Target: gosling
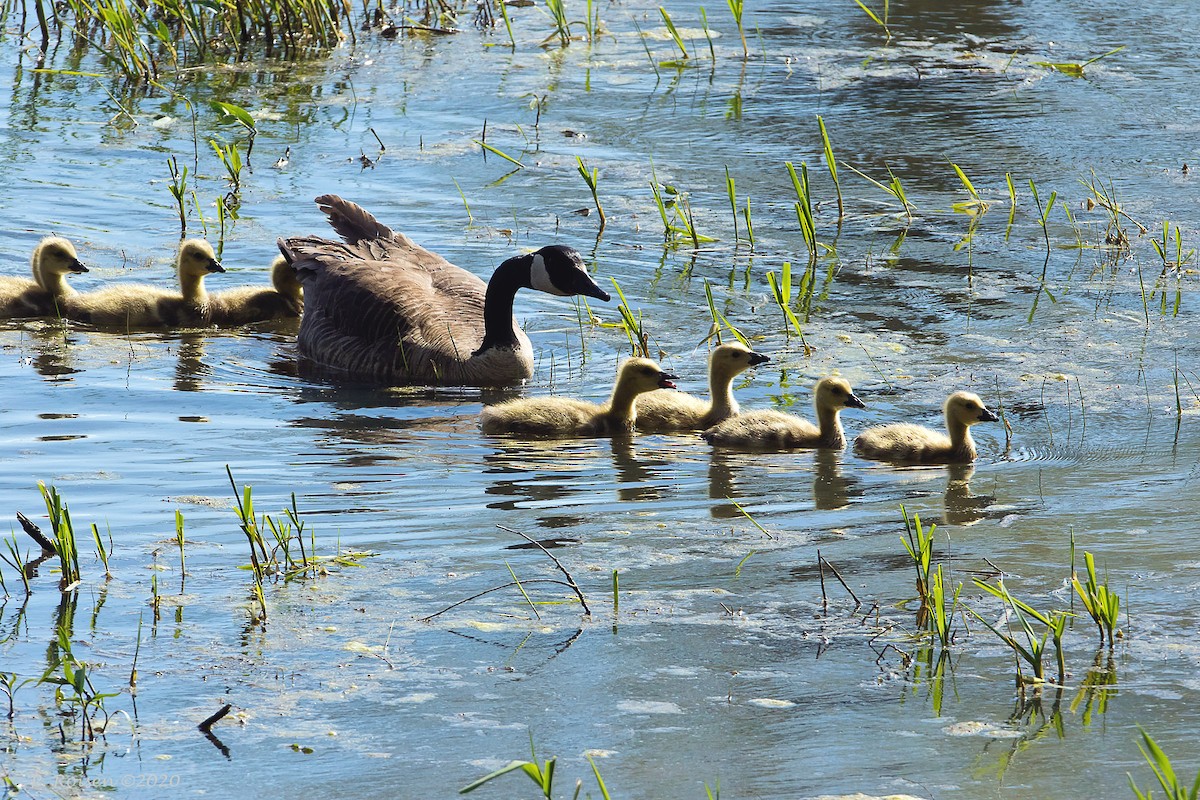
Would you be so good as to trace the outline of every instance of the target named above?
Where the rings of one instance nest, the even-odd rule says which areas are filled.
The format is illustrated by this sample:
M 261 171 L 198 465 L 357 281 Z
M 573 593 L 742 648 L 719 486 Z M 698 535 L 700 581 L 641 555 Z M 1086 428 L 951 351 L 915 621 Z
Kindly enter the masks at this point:
M 980 398 L 973 393 L 960 391 L 950 395 L 945 402 L 943 409 L 948 436 L 925 427 L 912 424 L 897 424 L 868 428 L 857 437 L 854 449 L 858 455 L 870 459 L 905 464 L 971 463 L 977 456 L 977 449 L 969 431 L 970 426 L 979 422 L 997 421 L 998 417 L 986 407 Z
M 621 364 L 610 400 L 604 404 L 596 404 L 573 399 L 551 397 L 519 399 L 484 408 L 481 417 L 482 430 L 486 433 L 519 433 L 546 436 L 600 437 L 629 433 L 634 429 L 637 416 L 636 402 L 639 395 L 660 388 L 674 388 L 673 380 L 676 376 L 663 371 L 655 361 L 643 358 L 629 358 Z
M 41 240 L 32 253 L 31 266 L 33 280 L 8 276 L 0 277 L 0 319 L 19 318 L 58 315 L 59 299 L 76 295 L 76 291 L 65 280 L 66 275 L 88 272 L 88 268 L 79 261 L 76 251 L 71 242 L 63 238 L 50 236 Z
M 776 450 L 800 448 L 845 448 L 845 438 L 838 414 L 844 408 L 865 408 L 865 404 L 854 394 L 849 383 L 841 378 L 828 377 L 817 381 L 814 392 L 814 403 L 818 425 L 799 417 L 772 410 L 753 411 L 729 419 L 703 432 L 702 437 L 711 444 L 718 446 Z
M 176 267 L 180 288 L 178 293 L 153 286 L 138 284 L 118 284 L 68 299 L 63 305 L 67 317 L 102 327 L 183 327 L 208 325 L 211 320 L 209 297 L 202 282 L 207 274 L 225 271 L 216 257 L 211 245 L 202 239 L 191 239 L 181 242 L 176 259 Z
M 269 320 L 295 318 L 299 317 L 303 308 L 302 288 L 295 271 L 282 255 L 276 257 L 271 266 L 271 279 L 273 288 L 242 287 L 211 294 L 208 302 L 210 323 L 220 326 L 234 326 Z
M 749 368 L 770 361 L 769 357 L 755 352 L 741 344 L 732 343 L 719 346 L 712 351 L 709 360 L 710 401 L 706 401 L 686 393 L 668 390 L 654 390 L 638 398 L 637 405 L 637 430 L 650 432 L 704 430 L 738 414 L 740 410 L 732 392 L 732 382 L 736 376 Z

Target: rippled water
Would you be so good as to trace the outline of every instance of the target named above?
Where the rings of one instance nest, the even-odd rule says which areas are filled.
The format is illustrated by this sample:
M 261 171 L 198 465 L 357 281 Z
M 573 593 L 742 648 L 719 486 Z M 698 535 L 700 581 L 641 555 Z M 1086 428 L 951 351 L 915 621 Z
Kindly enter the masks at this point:
M 245 140 L 206 105 L 213 98 L 255 111 L 259 130 L 237 220 L 223 238 L 224 286 L 263 281 L 277 236 L 323 230 L 312 196 L 333 190 L 480 275 L 511 253 L 555 240 L 578 246 L 603 282 L 615 278 L 684 389 L 703 391 L 708 282 L 719 310 L 774 360 L 737 388 L 743 406 L 807 410 L 815 378 L 840 371 L 869 406 L 843 415 L 848 432 L 899 418 L 934 425 L 947 392 L 974 389 L 1012 424 L 976 427 L 981 456 L 973 469 L 884 467 L 841 452 L 763 454 L 714 451 L 691 435 L 535 443 L 478 433 L 479 391 L 349 386 L 297 371 L 293 324 L 220 331 L 122 334 L 35 320 L 0 325 L 0 498 L 44 524 L 37 480 L 59 487 L 80 530 L 94 522 L 112 545 L 110 582 L 87 540 L 80 588 L 61 596 L 47 562 L 27 602 L 15 571 L 4 565 L 3 670 L 34 679 L 53 663 L 55 626 L 64 625 L 113 716 L 104 740 L 82 750 L 47 685 L 18 688 L 1 769 L 33 795 L 126 795 L 331 793 L 368 797 L 443 797 L 514 758 L 559 756 L 558 795 L 579 777 L 596 797 L 590 753 L 615 797 L 703 797 L 705 784 L 735 798 L 905 794 L 923 797 L 1130 797 L 1125 772 L 1148 786 L 1135 726 L 1149 729 L 1185 776 L 1200 766 L 1192 709 L 1198 704 L 1194 544 L 1197 393 L 1193 274 L 1169 281 L 1166 315 L 1154 286 L 1163 264 L 1149 243 L 1167 219 L 1194 246 L 1196 108 L 1186 101 L 1196 21 L 1180 3 L 1122 8 L 1074 3 L 894 3 L 891 42 L 852 2 L 747 4 L 749 60 L 723 7 L 709 8 L 715 63 L 695 5 L 666 4 L 689 40 L 694 66 L 652 68 L 634 22 L 658 61 L 675 58 L 655 4 L 602 5 L 599 41 L 539 47 L 551 26 L 537 8 L 513 9 L 516 50 L 501 31 L 387 40 L 369 34 L 312 64 L 197 70 L 170 85 L 197 109 L 195 140 L 186 102 L 165 92 L 137 95 L 106 79 L 36 72 L 11 33 L 0 46 L 14 76 L 0 98 L 0 146 L 6 165 L 1 271 L 24 275 L 31 246 L 49 231 L 71 237 L 93 272 L 73 280 L 82 290 L 120 279 L 167 284 L 179 226 L 165 160 L 177 157 L 210 224 L 226 185 L 207 139 Z M 1066 637 L 1067 686 L 1025 707 L 1015 700 L 1012 655 L 978 620 L 962 624 L 942 682 L 929 679 L 938 654 L 917 638 L 912 568 L 901 544 L 900 506 L 938 523 L 937 549 L 970 607 L 995 623 L 1000 605 L 969 582 L 1004 571 L 1009 589 L 1041 610 L 1070 608 L 1071 545 L 1090 552 L 1123 602 L 1122 637 L 1110 654 L 1080 607 Z M 526 393 L 603 397 L 629 341 L 618 327 L 585 325 L 571 302 L 523 293 L 516 308 L 539 353 Z M 252 623 L 252 581 L 226 469 L 276 518 L 293 495 L 322 555 L 345 549 L 374 553 L 325 577 L 266 586 L 267 625 Z M 785 161 L 809 165 L 823 250 L 803 348 L 772 301 L 765 273 L 807 263 Z M 547 557 L 501 526 L 546 541 L 580 585 L 593 614 L 584 617 L 566 587 L 529 583 L 541 619 L 513 589 L 485 595 L 425 623 L 422 618 L 503 582 L 562 577 Z M 714 243 L 664 247 L 651 179 L 688 191 L 697 229 Z M 846 215 L 840 226 L 814 117 L 823 116 L 839 160 L 886 184 L 894 172 L 914 205 L 911 223 L 893 197 L 841 166 Z M 1082 181 L 1116 194 L 1130 250 L 1104 246 L 1106 219 Z M 756 248 L 734 240 L 724 169 L 752 204 Z M 576 166 L 576 154 L 600 170 L 599 194 L 610 221 L 601 236 Z M 991 208 L 974 218 L 953 208 L 969 197 L 949 163 L 959 165 Z M 534 796 L 523 775 L 507 775 L 481 796 Z M 225 754 L 194 727 L 227 701 L 235 714 L 213 727 Z M 1073 78 L 1036 62 L 1081 62 L 1125 45 Z M 524 162 L 525 170 L 479 151 L 485 123 L 487 142 Z M 185 517 L 186 581 L 175 544 L 175 510 Z M 103 73 L 60 49 L 51 67 Z M 1029 180 L 1043 203 L 1058 192 L 1043 235 Z M 615 307 L 592 305 L 601 323 L 617 322 Z M 834 565 L 862 606 L 817 561 Z M 135 651 L 137 702 L 127 691 Z M 1018 193 L 1011 218 L 1006 172 Z M 193 207 L 188 234 L 204 232 Z

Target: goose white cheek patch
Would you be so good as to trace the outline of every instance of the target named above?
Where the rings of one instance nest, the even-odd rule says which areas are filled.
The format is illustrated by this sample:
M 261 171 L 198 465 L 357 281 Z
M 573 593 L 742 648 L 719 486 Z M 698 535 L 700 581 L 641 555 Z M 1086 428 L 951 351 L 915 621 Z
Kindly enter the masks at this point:
M 534 289 L 558 296 L 565 296 L 569 293 L 556 287 L 551 279 L 544 259 L 540 253 L 534 253 L 532 257 L 530 272 L 531 285 Z

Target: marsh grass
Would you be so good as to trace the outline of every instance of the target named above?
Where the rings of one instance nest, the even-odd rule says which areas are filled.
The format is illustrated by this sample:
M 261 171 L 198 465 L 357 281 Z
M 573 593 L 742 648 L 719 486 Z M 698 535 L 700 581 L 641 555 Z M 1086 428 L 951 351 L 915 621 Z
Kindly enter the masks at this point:
M 670 184 L 660 184 L 653 176 L 650 185 L 657 209 L 664 227 L 664 239 L 668 246 L 676 247 L 689 242 L 698 250 L 701 244 L 717 241 L 716 239 L 697 233 L 688 193 Z
M 61 576 L 60 587 L 62 591 L 68 591 L 78 583 L 81 577 L 76 537 L 69 510 L 60 494 L 54 486 L 47 487 L 44 482 L 38 481 L 38 487 L 46 506 L 50 521 L 55 552 L 59 559 Z
M 802 162 L 799 174 L 791 161 L 785 163 L 797 197 L 795 208 L 797 218 L 801 228 L 802 235 L 809 252 L 809 263 L 814 263 L 817 258 L 818 245 L 815 234 L 815 224 L 811 194 L 811 189 L 806 164 Z
M 1200 772 L 1189 789 L 1176 774 L 1170 759 L 1157 743 L 1143 727 L 1137 726 L 1142 739 L 1138 746 L 1145 760 L 1152 770 L 1159 785 L 1165 793 L 1167 800 L 1196 800 L 1200 795 Z M 1131 774 L 1127 773 L 1130 786 L 1138 800 L 1151 800 L 1153 791 L 1147 790 L 1144 794 L 1136 785 Z
M 927 528 L 923 525 L 918 514 L 908 515 L 906 508 L 902 504 L 900 508 L 905 526 L 905 535 L 901 537 L 901 541 L 913 564 L 916 574 L 916 590 L 923 608 L 927 605 L 931 590 L 931 577 L 934 535 L 937 527 L 935 523 Z
M 827 167 L 836 192 L 839 224 L 845 214 L 843 198 L 837 171 L 837 166 L 830 139 L 822 116 L 818 115 L 817 120 L 822 141 L 823 151 Z
M 889 0 L 883 0 L 883 5 L 882 16 L 879 15 L 863 3 L 862 0 L 854 0 L 861 10 L 874 22 L 881 27 L 886 37 L 886 41 L 891 42 L 892 35 L 888 26 L 889 12 Z
M 872 178 L 843 160 L 842 165 L 849 169 L 899 202 L 910 225 L 912 221 L 912 212 L 915 207 L 909 200 L 900 180 L 894 173 L 890 167 L 885 165 L 889 175 L 889 182 L 885 184 Z
M 668 32 L 680 52 L 680 61 L 664 62 L 663 66 L 681 66 L 689 63 L 690 57 L 683 40 L 671 17 L 665 8 L 660 5 L 659 10 Z
M 767 275 L 768 285 L 772 293 L 773 298 L 784 316 L 784 335 L 790 338 L 792 330 L 800 338 L 806 353 L 811 351 L 805 339 L 801 323 L 792 308 L 791 290 L 792 286 L 792 271 L 790 262 L 784 261 L 781 266 L 778 279 L 774 271 L 768 271 Z M 798 302 L 803 300 L 808 289 L 808 296 L 811 297 L 811 270 L 806 270 L 801 280 L 801 286 L 798 295 Z
M 600 222 L 600 230 L 602 233 L 606 225 L 606 216 L 598 197 L 598 168 L 588 169 L 580 157 L 576 155 L 577 170 L 580 175 L 589 189 L 596 207 Z
M 644 327 L 642 315 L 640 311 L 635 315 L 630 308 L 626 298 L 616 278 L 611 278 L 615 290 L 620 300 L 618 310 L 622 321 L 614 325 L 623 328 L 628 337 L 635 356 L 649 357 L 648 335 Z M 607 326 L 614 323 L 602 323 Z
M 184 165 L 181 169 L 175 156 L 170 156 L 167 160 L 170 176 L 169 189 L 175 201 L 178 216 L 180 223 L 180 237 L 185 236 L 187 229 L 187 220 L 186 205 L 188 166 Z
M 474 143 L 479 145 L 484 151 L 492 153 L 513 164 L 519 169 L 524 169 L 525 165 L 520 161 L 510 156 L 504 152 L 480 139 L 471 139 Z
M 1085 551 L 1084 556 L 1087 578 L 1086 582 L 1081 582 L 1074 570 L 1070 581 L 1085 609 L 1097 626 L 1102 646 L 1106 641 L 1110 649 L 1115 643 L 1115 627 L 1119 618 L 1120 596 L 1109 589 L 1107 578 L 1101 583 L 1097 578 L 1093 554 Z
M 545 10 L 549 15 L 554 27 L 554 32 L 542 42 L 543 47 L 557 38 L 561 47 L 568 46 L 572 38 L 569 21 L 565 7 L 564 0 L 544 0 Z
M 1036 66 L 1045 67 L 1072 77 L 1083 77 L 1086 67 L 1103 59 L 1116 54 L 1124 50 L 1127 46 L 1123 45 L 1107 52 L 1082 62 L 1061 62 L 1039 61 L 1032 62 Z
M 711 283 L 706 278 L 704 284 L 707 303 L 712 321 L 712 332 L 709 338 L 715 338 L 718 345 L 722 343 L 721 334 L 721 329 L 726 328 L 743 346 L 750 347 L 749 341 L 736 327 L 731 324 L 723 313 L 717 309 L 712 291 Z
M 983 200 L 964 171 L 955 162 L 949 162 L 969 196 L 969 200 L 952 203 L 953 210 L 974 216 L 984 214 L 989 207 L 989 203 Z
M 511 772 L 519 771 L 527 776 L 535 785 L 545 800 L 553 800 L 554 792 L 554 780 L 557 757 L 539 763 L 533 740 L 532 731 L 529 735 L 531 759 L 527 761 L 516 760 L 476 780 L 459 790 L 459 794 L 467 794 L 496 779 Z M 591 754 L 586 756 L 592 771 L 600 797 L 606 800 L 612 799 Z M 579 798 L 582 788 L 582 780 L 576 780 L 572 797 Z
M 977 578 L 973 578 L 975 585 L 1002 600 L 1010 626 L 1009 632 L 1002 632 L 972 609 L 967 611 L 986 626 L 1011 648 L 1016 658 L 1016 676 L 1018 688 L 1022 690 L 1027 684 L 1038 688 L 1047 682 L 1044 666 L 1045 647 L 1048 639 L 1052 639 L 1055 649 L 1059 686 L 1065 681 L 1065 654 L 1062 643 L 1068 619 L 1073 615 L 1068 612 L 1058 611 L 1044 613 L 1013 597 L 1001 579 L 995 587 Z M 1021 637 L 1014 635 L 1011 631 L 1011 620 L 1014 616 L 1018 623 Z M 1040 637 L 1028 618 L 1032 618 L 1044 627 Z M 1033 677 L 1026 677 L 1022 669 L 1022 660 L 1029 667 Z
M 740 239 L 738 225 L 738 208 L 737 204 L 735 180 L 730 173 L 728 165 L 725 165 L 724 169 L 725 173 L 725 179 L 726 191 L 730 204 L 734 233 L 735 248 L 740 243 Z
M 1057 191 L 1052 191 L 1048 200 L 1044 205 L 1034 180 L 1030 178 L 1029 185 L 1037 210 L 1037 221 L 1042 231 L 1046 252 L 1037 290 L 1027 320 L 1032 323 L 1041 297 L 1044 292 L 1052 303 L 1057 303 L 1057 300 L 1048 288 L 1046 279 L 1051 252 L 1051 245 L 1048 228 L 1049 216 L 1054 206 L 1057 196 Z
M 73 715 L 77 712 L 80 723 L 80 742 L 94 741 L 98 732 L 103 733 L 109 717 L 104 705 L 106 699 L 118 696 L 118 692 L 99 692 L 92 681 L 93 672 L 89 664 L 76 658 L 72 650 L 70 634 L 65 624 L 57 628 L 57 646 L 60 654 L 56 665 L 49 668 L 39 682 L 55 685 L 55 699 L 57 704 L 66 706 Z M 104 723 L 97 728 L 96 723 L 98 715 L 103 715 Z
M 742 59 L 748 60 L 748 50 L 743 18 L 744 14 L 744 0 L 727 0 L 727 4 L 730 10 L 739 33 L 743 52 Z
M 1157 293 L 1160 299 L 1159 306 L 1160 314 L 1166 316 L 1168 307 L 1168 292 L 1170 281 L 1174 280 L 1173 301 L 1170 305 L 1172 318 L 1178 316 L 1182 301 L 1182 278 L 1185 266 L 1195 258 L 1195 249 L 1184 250 L 1182 235 L 1179 227 L 1175 225 L 1173 241 L 1170 235 L 1171 223 L 1165 219 L 1162 224 L 1162 239 L 1151 239 L 1151 244 L 1161 261 L 1161 270 L 1151 293 L 1151 301 Z

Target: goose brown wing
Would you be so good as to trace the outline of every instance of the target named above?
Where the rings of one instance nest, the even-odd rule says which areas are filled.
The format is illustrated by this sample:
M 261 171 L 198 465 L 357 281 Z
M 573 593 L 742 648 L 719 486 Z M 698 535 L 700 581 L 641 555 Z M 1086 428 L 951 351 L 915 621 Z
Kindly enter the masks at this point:
M 301 237 L 284 241 L 281 245 L 304 282 L 305 308 L 298 341 L 302 355 L 327 366 L 373 377 L 442 378 L 471 355 L 483 340 L 483 308 L 486 286 L 480 279 L 423 249 L 396 241 L 366 240 L 346 245 L 314 237 Z M 398 247 L 408 257 L 399 258 Z

